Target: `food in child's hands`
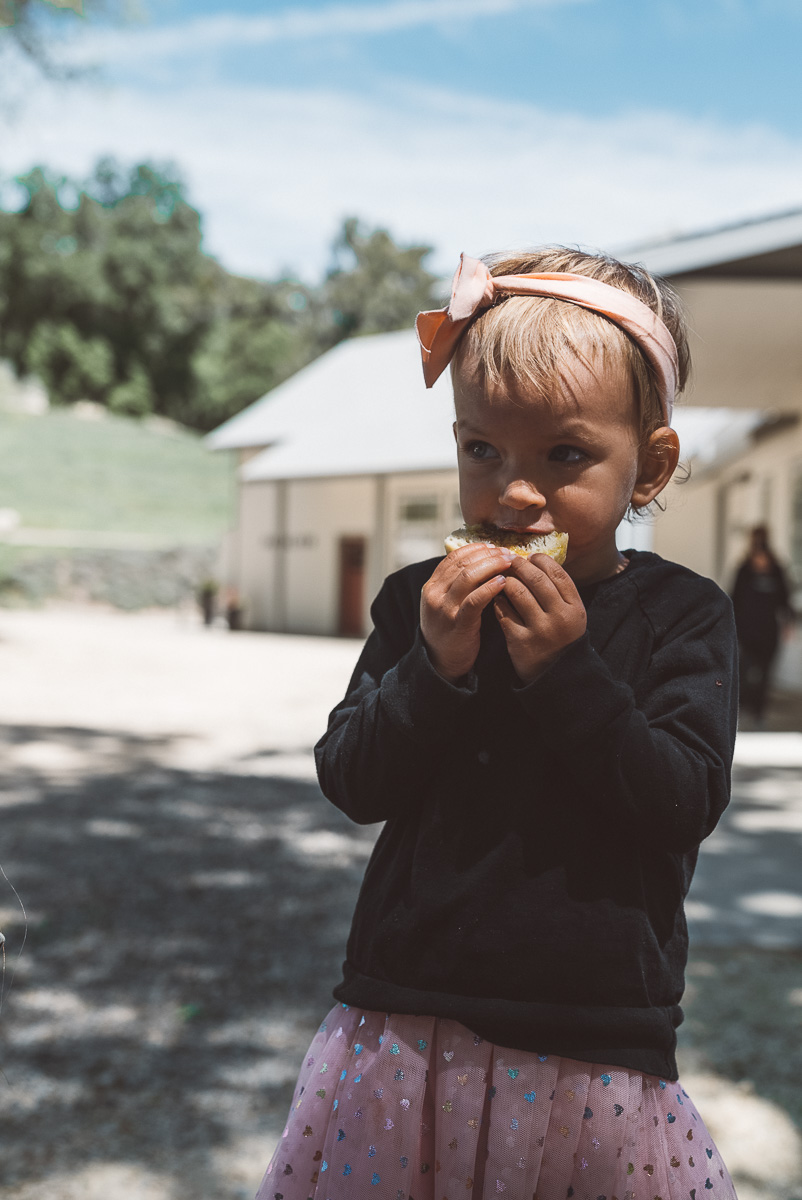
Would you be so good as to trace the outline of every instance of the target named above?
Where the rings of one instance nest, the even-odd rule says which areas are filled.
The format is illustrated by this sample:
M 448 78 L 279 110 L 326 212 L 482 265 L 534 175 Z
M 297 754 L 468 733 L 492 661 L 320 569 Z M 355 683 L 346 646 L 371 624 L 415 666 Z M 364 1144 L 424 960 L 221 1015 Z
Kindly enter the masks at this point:
M 451 533 L 445 539 L 444 545 L 448 554 L 468 544 L 481 542 L 508 549 L 520 557 L 527 558 L 534 554 L 544 554 L 553 559 L 561 566 L 565 560 L 568 543 L 568 534 L 556 531 L 544 535 L 528 535 L 519 531 L 505 530 L 489 524 L 464 525 Z

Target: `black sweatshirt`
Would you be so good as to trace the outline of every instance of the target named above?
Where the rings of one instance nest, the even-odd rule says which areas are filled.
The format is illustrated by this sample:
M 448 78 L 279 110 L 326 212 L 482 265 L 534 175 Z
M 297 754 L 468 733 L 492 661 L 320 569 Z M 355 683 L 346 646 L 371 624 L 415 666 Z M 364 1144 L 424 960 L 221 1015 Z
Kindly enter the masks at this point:
M 676 1080 L 675 1046 L 687 953 L 687 931 L 683 907 L 701 841 L 712 831 L 726 806 L 736 723 L 736 641 L 730 600 L 713 582 L 651 553 L 630 551 L 628 569 L 580 593 L 588 611 L 588 631 L 528 686 L 517 679 L 493 611 L 484 613 L 480 652 L 473 672 L 457 687 L 440 678 L 429 661 L 419 628 L 420 591 L 439 559 L 408 566 L 387 579 L 372 609 L 374 625 L 344 698 L 315 750 L 321 787 L 331 801 L 357 823 L 386 822 L 370 859 L 356 907 L 337 999 L 365 1009 L 453 1018 L 499 1046 L 617 1065 Z

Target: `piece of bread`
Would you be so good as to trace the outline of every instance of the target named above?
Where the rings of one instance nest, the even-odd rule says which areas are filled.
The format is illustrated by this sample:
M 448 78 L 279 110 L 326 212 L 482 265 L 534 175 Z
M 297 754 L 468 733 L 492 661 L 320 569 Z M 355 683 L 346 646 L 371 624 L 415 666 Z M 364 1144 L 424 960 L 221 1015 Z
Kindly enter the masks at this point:
M 529 535 L 501 529 L 491 525 L 471 525 L 462 527 L 454 531 L 445 538 L 445 547 L 447 554 L 472 542 L 482 542 L 509 549 L 515 554 L 525 558 L 537 553 L 545 554 L 561 565 L 565 560 L 568 542 L 568 535 L 557 531 L 544 535 Z

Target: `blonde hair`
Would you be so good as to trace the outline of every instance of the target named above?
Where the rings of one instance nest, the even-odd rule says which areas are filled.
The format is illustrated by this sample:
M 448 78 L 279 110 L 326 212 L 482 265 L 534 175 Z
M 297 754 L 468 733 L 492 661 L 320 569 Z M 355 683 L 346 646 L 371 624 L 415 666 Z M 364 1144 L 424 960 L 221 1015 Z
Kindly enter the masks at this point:
M 601 357 L 601 365 L 621 369 L 631 384 L 641 443 L 645 443 L 651 434 L 666 423 L 653 370 L 636 343 L 622 329 L 604 316 L 575 304 L 548 297 L 500 294 L 494 304 L 477 318 L 462 337 L 452 361 L 452 373 L 459 371 L 470 356 L 472 369 L 494 385 L 507 381 L 544 395 L 565 392 L 567 385 L 565 374 L 567 356 L 591 366 Z M 484 259 L 492 276 L 549 272 L 566 272 L 586 275 L 632 293 L 661 317 L 676 343 L 679 363 L 678 392 L 685 387 L 691 365 L 685 321 L 677 295 L 663 279 L 652 275 L 641 266 L 624 263 L 608 255 L 595 255 L 564 247 L 546 247 L 528 253 L 488 256 Z

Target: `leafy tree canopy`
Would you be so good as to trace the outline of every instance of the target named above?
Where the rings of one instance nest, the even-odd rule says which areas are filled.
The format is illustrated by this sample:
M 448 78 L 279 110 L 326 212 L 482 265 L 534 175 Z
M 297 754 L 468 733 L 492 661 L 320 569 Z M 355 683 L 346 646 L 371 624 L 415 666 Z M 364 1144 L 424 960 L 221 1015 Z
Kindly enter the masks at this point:
M 83 0 L 0 0 L 0 36 L 5 42 L 15 46 L 47 76 L 61 79 L 76 75 L 75 71 L 58 66 L 49 53 L 50 44 L 55 44 L 63 28 L 61 21 L 73 22 L 76 17 L 83 17 L 87 6 Z M 89 0 L 90 8 L 94 0 Z
M 324 288 L 326 302 L 330 308 L 333 326 L 342 331 L 341 336 L 376 333 L 406 327 L 416 313 L 432 305 L 432 292 L 438 280 L 423 267 L 423 261 L 432 250 L 429 246 L 399 247 L 385 230 L 364 231 L 356 218 L 347 218 L 334 245 L 336 264 L 328 274 Z
M 385 230 L 363 230 L 355 218 L 346 219 L 333 248 L 335 263 L 319 286 L 307 286 L 289 277 L 263 282 L 231 275 L 202 250 L 200 218 L 173 167 L 145 163 L 128 170 L 105 158 L 83 184 L 37 168 L 19 179 L 24 201 L 17 212 L 0 211 L 0 357 L 10 360 L 19 375 L 38 374 L 57 404 L 87 398 L 134 416 L 154 411 L 199 429 L 209 429 L 247 405 L 344 337 L 408 327 L 418 310 L 434 305 L 437 280 L 423 265 L 428 246 L 399 247 Z
M 84 5 L 83 0 L 0 0 L 0 27 L 14 27 L 18 30 L 22 30 L 32 22 L 41 10 L 69 10 L 78 15 L 84 15 Z

